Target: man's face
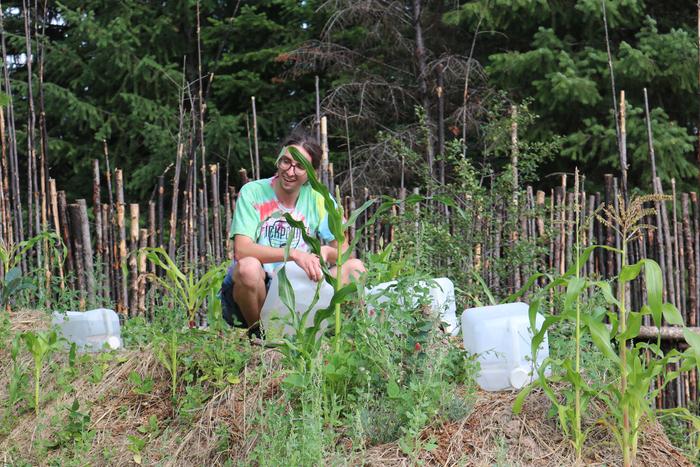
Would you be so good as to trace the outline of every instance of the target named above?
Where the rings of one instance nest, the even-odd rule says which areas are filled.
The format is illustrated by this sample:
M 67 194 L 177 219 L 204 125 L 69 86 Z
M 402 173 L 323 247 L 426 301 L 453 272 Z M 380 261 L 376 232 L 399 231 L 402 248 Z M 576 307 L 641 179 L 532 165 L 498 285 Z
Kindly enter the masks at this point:
M 301 165 L 295 160 L 288 150 L 280 158 L 277 165 L 278 169 L 278 180 L 279 186 L 285 193 L 292 193 L 297 192 L 308 179 L 308 175 Z M 302 146 L 294 145 L 293 147 L 297 149 L 307 160 L 312 165 L 312 158 Z

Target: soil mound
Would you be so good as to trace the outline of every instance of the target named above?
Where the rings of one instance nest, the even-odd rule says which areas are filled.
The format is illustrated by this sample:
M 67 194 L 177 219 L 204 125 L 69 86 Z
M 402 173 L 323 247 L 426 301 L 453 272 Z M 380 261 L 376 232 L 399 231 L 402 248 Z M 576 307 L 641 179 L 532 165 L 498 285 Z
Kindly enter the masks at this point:
M 42 408 L 37 418 L 32 411 L 24 410 L 11 420 L 5 419 L 0 432 L 0 458 L 5 465 L 13 465 L 21 461 L 39 464 L 68 461 L 96 465 L 158 464 L 169 465 L 251 465 L 250 456 L 260 435 L 255 424 L 255 416 L 265 401 L 278 401 L 284 405 L 280 384 L 284 376 L 278 352 L 254 346 L 252 357 L 240 374 L 240 381 L 217 392 L 202 404 L 176 414 L 170 396 L 169 375 L 155 357 L 151 346 L 136 350 L 123 350 L 80 361 L 73 380 L 55 377 L 58 366 L 67 365 L 65 352 L 53 356 L 52 365 L 45 365 L 42 381 Z M 331 464 L 344 457 L 348 465 L 405 466 L 418 464 L 431 465 L 490 465 L 560 466 L 577 464 L 572 444 L 562 436 L 554 417 L 549 415 L 550 403 L 542 393 L 535 391 L 528 398 L 520 415 L 513 414 L 512 407 L 516 394 L 508 392 L 492 393 L 479 391 L 470 415 L 460 421 L 431 424 L 419 436 L 427 444 L 435 444 L 433 449 L 420 451 L 414 459 L 404 454 L 397 442 L 355 449 L 344 445 L 342 435 L 337 448 L 348 456 L 335 454 Z M 669 441 L 658 423 L 649 423 L 641 435 L 636 466 L 689 466 L 693 465 Z M 90 421 L 84 429 L 92 432 L 89 444 L 81 451 L 72 450 L 69 459 L 60 448 L 41 448 L 37 440 L 46 440 L 50 446 L 65 425 L 67 409 L 76 398 Z M 613 437 L 605 426 L 595 423 L 597 410 L 594 406 L 586 422 L 592 424 L 581 465 L 621 465 L 621 455 Z M 28 311 L 11 313 L 11 332 L 46 328 L 49 321 L 45 314 Z M 9 382 L 14 365 L 7 344 L 0 348 L 0 380 Z M 149 392 L 137 393 L 129 376 L 133 373 L 154 379 Z M 31 368 L 31 357 L 23 350 L 18 360 L 25 368 Z M 0 409 L 8 397 L 8 383 L 0 386 Z M 143 445 L 136 445 L 134 439 L 144 440 Z

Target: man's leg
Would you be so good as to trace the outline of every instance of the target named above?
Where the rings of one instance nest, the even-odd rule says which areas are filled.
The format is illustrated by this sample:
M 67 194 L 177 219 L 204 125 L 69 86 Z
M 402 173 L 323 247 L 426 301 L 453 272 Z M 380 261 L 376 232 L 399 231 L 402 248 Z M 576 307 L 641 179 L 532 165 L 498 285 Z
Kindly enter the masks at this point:
M 247 323 L 248 327 L 252 326 L 260 320 L 260 312 L 266 298 L 265 273 L 261 263 L 256 258 L 246 257 L 238 261 L 234 269 L 233 274 L 234 285 L 233 290 L 233 297 Z
M 350 258 L 343 264 L 342 271 L 341 284 L 344 285 L 349 283 L 351 279 L 355 279 L 359 277 L 359 276 L 367 270 L 361 260 L 354 258 Z M 330 270 L 330 274 L 337 277 L 337 267 L 332 267 Z

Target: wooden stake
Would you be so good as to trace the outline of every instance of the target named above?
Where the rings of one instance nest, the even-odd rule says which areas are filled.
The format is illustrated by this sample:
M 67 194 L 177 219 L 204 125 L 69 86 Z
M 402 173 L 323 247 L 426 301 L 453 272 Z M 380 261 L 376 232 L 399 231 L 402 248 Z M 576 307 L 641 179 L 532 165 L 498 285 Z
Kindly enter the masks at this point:
M 249 180 L 246 169 L 245 168 L 241 168 L 240 170 L 239 168 L 239 175 L 241 182 L 241 186 L 242 186 L 249 182 Z
M 75 273 L 78 289 L 80 292 L 79 309 L 84 311 L 86 306 L 85 293 L 86 288 L 84 272 L 84 262 L 83 239 L 81 231 L 81 225 L 80 206 L 77 204 L 71 204 L 67 206 L 70 220 L 70 236 L 73 240 L 73 248 L 75 256 Z

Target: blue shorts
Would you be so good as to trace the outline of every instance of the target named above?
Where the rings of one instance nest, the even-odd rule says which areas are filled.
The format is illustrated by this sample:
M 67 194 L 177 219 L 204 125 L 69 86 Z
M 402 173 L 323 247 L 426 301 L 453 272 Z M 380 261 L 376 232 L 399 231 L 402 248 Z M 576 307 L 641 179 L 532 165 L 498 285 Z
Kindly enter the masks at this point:
M 246 328 L 250 327 L 247 323 L 238 306 L 235 302 L 233 298 L 234 281 L 233 280 L 233 270 L 235 266 L 235 262 L 233 262 L 229 268 L 225 277 L 222 283 L 221 289 L 219 293 L 219 297 L 222 303 L 222 315 L 225 321 L 230 325 L 235 327 Z M 269 273 L 265 271 L 265 283 L 266 291 L 268 291 L 271 281 L 271 277 Z

